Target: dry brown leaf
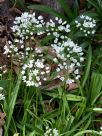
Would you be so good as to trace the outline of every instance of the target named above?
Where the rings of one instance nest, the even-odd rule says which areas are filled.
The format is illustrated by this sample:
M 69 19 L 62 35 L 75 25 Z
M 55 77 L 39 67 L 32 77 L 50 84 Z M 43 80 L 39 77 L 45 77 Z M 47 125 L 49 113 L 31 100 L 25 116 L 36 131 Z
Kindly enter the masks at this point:
M 6 44 L 7 38 L 7 36 L 2 37 L 4 38 L 0 38 L 0 46 L 2 46 L 2 47 Z
M 13 64 L 13 68 L 14 72 L 18 75 L 20 71 L 20 64 L 17 60 L 13 60 L 12 62 Z
M 3 128 L 2 128 L 4 124 L 4 119 L 6 115 L 5 113 L 0 112 L 0 136 L 4 135 L 3 134 Z
M 6 35 L 5 34 L 6 31 L 7 33 L 7 25 L 4 25 L 1 21 L 0 24 L 0 36 Z
M 48 112 L 54 111 L 53 110 L 55 106 L 55 102 L 54 101 L 50 103 L 50 101 L 49 100 L 45 100 L 44 102 L 47 113 Z
M 14 7 L 13 7 L 8 10 L 12 13 L 14 12 L 21 15 L 22 13 L 20 10 Z
M 68 85 L 68 90 L 73 90 L 79 87 L 78 86 L 76 83 L 70 83 L 72 84 Z
M 8 60 L 6 56 L 0 52 L 0 65 L 7 65 L 8 64 Z
M 34 2 L 41 2 L 41 0 L 31 0 Z
M 16 66 L 13 67 L 15 73 L 18 75 L 20 71 L 20 68 Z
M 80 0 L 80 9 L 83 9 L 85 6 L 87 1 L 85 0 Z
M 0 4 L 6 1 L 4 0 L 0 0 Z
M 6 113 L 4 113 L 0 112 L 0 126 L 1 128 L 4 124 L 4 119 L 6 115 Z
M 37 2 L 38 3 L 42 1 L 40 0 L 25 0 L 25 3 L 30 3 L 35 2 L 36 3 Z
M 46 90 L 52 90 L 60 86 L 62 82 L 61 81 L 61 80 L 57 78 L 58 79 L 54 79 L 51 83 L 48 83 L 50 84 L 46 86 Z

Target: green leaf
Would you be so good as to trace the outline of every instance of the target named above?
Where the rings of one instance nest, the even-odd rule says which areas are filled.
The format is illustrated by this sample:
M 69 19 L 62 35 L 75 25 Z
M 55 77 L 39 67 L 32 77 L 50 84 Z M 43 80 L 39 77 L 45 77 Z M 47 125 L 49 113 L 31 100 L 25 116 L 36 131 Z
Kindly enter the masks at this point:
M 9 88 L 10 82 L 10 80 L 0 80 L 0 87 L 3 87 L 5 90 Z
M 37 127 L 34 127 L 34 131 L 29 134 L 29 136 L 34 136 L 38 134 L 39 136 L 43 136 L 43 134 L 44 134 L 42 130 Z
M 21 77 L 23 76 L 19 75 L 17 82 L 14 89 L 12 93 L 12 96 L 10 101 L 8 105 L 8 111 L 7 116 L 8 114 L 6 122 L 7 126 L 6 124 L 5 129 L 4 136 L 7 136 L 8 131 L 10 124 L 13 112 L 16 101 L 19 89 L 22 79 L 21 81 Z
M 68 101 L 82 101 L 86 99 L 84 97 L 71 94 L 67 94 L 66 96 Z
M 68 6 L 68 2 L 65 0 L 57 0 L 60 5 L 64 10 L 64 11 L 69 19 L 69 20 L 73 20 L 73 16 L 72 11 L 69 5 Z
M 73 136 L 73 132 L 77 130 L 78 127 L 82 124 L 88 119 L 89 119 L 89 118 L 91 114 L 92 113 L 89 113 L 85 115 L 84 116 L 79 122 L 78 121 L 76 125 L 75 123 L 72 129 L 69 130 L 71 131 L 64 132 L 66 133 L 62 135 L 65 136 Z
M 65 20 L 67 20 L 67 18 L 62 14 L 58 12 L 52 8 L 48 6 L 42 5 L 35 5 L 37 4 L 28 6 L 29 9 L 33 9 L 38 10 L 44 12 L 45 12 L 54 16 L 56 16 Z
M 78 0 L 75 0 L 74 6 L 73 9 L 73 14 L 75 19 L 79 14 L 79 10 L 80 12 L 79 7 L 79 5 Z
M 99 136 L 101 136 L 100 133 L 94 130 L 83 130 L 85 131 L 81 131 L 74 135 L 72 136 L 82 136 L 83 134 L 87 134 L 91 133 L 92 135 L 95 134 Z
M 99 15 L 100 16 L 102 17 L 102 13 L 101 15 L 102 11 L 102 1 L 98 0 L 97 1 L 93 0 L 87 0 L 96 10 L 96 11 Z M 101 3 L 101 4 L 100 5 L 100 3 Z
M 88 79 L 91 66 L 92 56 L 92 49 L 90 44 L 88 51 L 87 58 L 87 63 L 85 69 L 85 73 L 83 77 L 82 83 L 82 87 L 84 87 L 87 80 Z
M 54 110 L 50 112 L 48 112 L 42 115 L 41 118 L 42 119 L 47 119 L 54 118 L 58 116 L 58 110 L 56 110 L 58 109 Z
M 101 88 L 102 90 L 102 74 L 96 73 L 92 73 L 91 79 L 90 88 L 91 96 L 90 101 L 92 105 L 95 103 L 98 98 L 102 93 Z
M 84 111 L 86 107 L 86 102 L 84 101 L 81 103 L 77 104 L 79 107 L 76 113 L 76 120 L 78 121 L 80 118 L 82 114 L 83 116 Z
M 49 43 L 54 37 L 53 35 L 49 35 L 47 36 L 41 40 L 41 45 L 45 45 Z
M 9 1 L 13 4 L 11 5 L 17 4 L 15 6 L 20 9 L 22 9 L 26 10 L 27 8 L 24 0 L 11 0 Z

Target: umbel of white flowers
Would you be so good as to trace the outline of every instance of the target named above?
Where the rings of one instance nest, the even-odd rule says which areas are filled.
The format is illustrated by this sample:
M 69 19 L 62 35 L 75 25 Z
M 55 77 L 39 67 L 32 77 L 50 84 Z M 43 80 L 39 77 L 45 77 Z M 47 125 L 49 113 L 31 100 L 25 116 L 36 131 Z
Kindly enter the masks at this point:
M 54 36 L 54 38 L 50 44 L 50 49 L 51 47 L 54 53 L 55 51 L 56 57 L 52 60 L 56 65 L 57 63 L 57 66 L 55 70 L 57 74 L 56 78 L 59 78 L 62 82 L 66 82 L 66 84 L 70 84 L 79 80 L 80 76 L 80 69 L 84 60 L 83 55 L 83 49 L 71 39 L 67 35 L 71 32 L 71 28 L 69 24 L 61 19 L 57 17 L 55 18 L 56 22 L 56 24 L 54 21 L 50 20 L 50 21 L 45 23 L 42 16 L 35 17 L 35 13 L 31 14 L 27 12 L 24 12 L 20 17 L 16 17 L 14 23 L 13 27 L 11 28 L 15 36 L 14 42 L 8 41 L 4 47 L 4 54 L 6 54 L 9 58 L 11 55 L 16 58 L 21 64 L 22 70 L 22 79 L 27 86 L 33 86 L 38 87 L 42 85 L 42 81 L 44 81 L 48 80 L 47 74 L 51 74 L 51 67 L 50 65 L 45 63 L 46 59 L 43 52 L 39 48 L 26 47 L 25 44 L 26 40 L 30 39 L 35 41 L 35 40 L 37 36 L 41 36 L 44 34 L 48 36 Z M 83 26 L 83 30 L 90 29 L 91 31 L 94 29 L 95 25 L 95 20 L 89 17 L 84 16 L 80 16 L 81 22 L 76 21 L 76 27 L 81 27 L 82 24 Z M 85 21 L 87 22 L 84 21 L 84 26 L 83 23 L 83 19 L 87 20 Z M 90 21 L 88 22 L 86 21 L 88 20 Z M 21 49 L 20 51 L 18 50 Z
M 48 126 L 46 126 L 46 133 L 45 131 L 44 136 L 59 136 L 58 130 L 55 128 L 53 129 Z
M 77 29 L 78 27 L 80 31 L 84 33 L 85 36 L 92 35 L 95 33 L 96 21 L 92 18 L 86 15 L 82 15 L 78 18 L 80 19 L 75 21 Z

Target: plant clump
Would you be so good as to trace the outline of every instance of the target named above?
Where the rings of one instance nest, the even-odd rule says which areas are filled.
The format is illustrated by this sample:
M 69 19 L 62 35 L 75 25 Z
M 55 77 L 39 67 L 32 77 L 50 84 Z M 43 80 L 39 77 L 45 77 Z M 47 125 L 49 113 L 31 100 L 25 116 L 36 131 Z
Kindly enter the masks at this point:
M 49 80 L 48 77 L 47 72 L 50 73 L 50 74 L 49 78 L 53 73 L 54 72 L 56 76 L 53 79 L 59 78 L 63 83 L 69 84 L 73 83 L 80 79 L 81 76 L 80 71 L 83 64 L 84 58 L 83 48 L 75 42 L 70 38 L 71 28 L 71 27 L 67 22 L 62 20 L 57 17 L 55 18 L 55 22 L 51 20 L 50 21 L 45 23 L 42 16 L 35 17 L 35 12 L 31 14 L 27 12 L 26 12 L 21 15 L 21 17 L 16 17 L 14 23 L 13 27 L 11 28 L 15 36 L 14 41 L 8 41 L 4 47 L 4 54 L 6 54 L 10 59 L 10 57 L 14 58 L 18 61 L 19 61 L 21 67 L 22 79 L 26 84 L 28 86 L 35 86 L 37 87 L 42 85 L 42 81 L 45 80 L 43 81 Z M 87 16 L 87 17 L 82 15 L 80 18 L 81 22 L 76 21 L 76 27 L 81 27 L 81 25 L 83 26 L 83 30 L 87 30 L 85 31 L 88 32 L 87 29 L 91 28 L 91 32 L 95 25 L 95 20 Z M 56 55 L 51 55 L 52 59 L 50 59 L 51 63 L 46 55 L 48 54 L 44 52 L 46 51 L 39 48 L 43 48 L 40 41 L 42 37 L 48 37 L 46 36 L 51 36 L 52 38 L 50 42 L 47 44 L 49 44 L 48 48 L 51 48 L 52 52 Z M 55 67 L 54 71 L 51 71 L 52 66 L 52 62 L 54 62 L 54 63 L 56 67 Z M 46 45 L 43 46 L 46 48 Z M 84 23 L 83 21 L 84 18 Z

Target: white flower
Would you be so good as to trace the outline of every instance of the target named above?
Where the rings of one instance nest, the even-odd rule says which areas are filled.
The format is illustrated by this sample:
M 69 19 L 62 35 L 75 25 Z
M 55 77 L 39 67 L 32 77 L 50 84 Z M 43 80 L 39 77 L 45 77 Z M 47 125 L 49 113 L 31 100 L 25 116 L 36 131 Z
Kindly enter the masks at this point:
M 36 67 L 40 68 L 44 68 L 44 67 L 43 63 L 39 60 L 38 59 L 35 63 Z
M 75 82 L 73 79 L 67 79 L 66 82 L 67 84 L 71 84 Z
M 58 131 L 55 127 L 55 129 L 53 129 L 53 132 L 54 136 L 58 136 L 59 134 L 58 135 Z
M 62 19 L 59 19 L 58 22 L 60 24 L 62 24 Z
M 59 72 L 60 70 L 60 68 L 57 68 L 56 71 Z
M 57 129 L 55 128 L 53 129 L 49 128 L 49 126 L 46 127 L 46 133 L 45 131 L 44 136 L 59 136 L 59 133 Z
M 74 74 L 79 74 L 79 70 L 77 68 L 74 72 Z
M 44 81 L 48 80 L 46 79 L 48 78 L 43 78 Z
M 26 76 L 23 76 L 22 79 L 24 82 L 26 80 Z
M 64 27 L 62 26 L 58 26 L 58 29 L 61 31 L 65 30 L 64 29 Z
M 43 71 L 42 70 L 41 75 L 44 75 L 46 73 Z
M 38 76 L 36 76 L 36 80 L 39 81 L 40 81 L 40 77 Z
M 80 75 L 77 75 L 75 78 L 77 81 L 80 77 Z
M 8 54 L 10 51 L 9 47 L 5 45 L 4 48 L 5 52 L 4 50 L 4 54 Z
M 85 35 L 86 36 L 91 35 L 89 34 L 94 34 L 95 32 L 95 30 L 94 30 L 96 26 L 96 21 L 92 18 L 88 16 L 84 15 L 81 15 L 79 18 L 79 20 L 76 20 L 75 23 L 77 28 L 81 28 L 80 29 Z
M 80 57 L 80 62 L 83 62 L 84 60 L 84 58 L 82 57 Z
M 55 37 L 59 37 L 59 34 L 57 32 L 53 32 L 53 34 Z
M 60 77 L 60 80 L 63 81 L 66 79 L 64 77 Z
M 54 62 L 58 62 L 57 58 L 54 58 L 53 60 Z
M 38 19 L 41 20 L 44 18 L 42 16 L 38 16 Z
M 14 51 L 17 52 L 18 50 L 17 46 L 16 48 L 15 46 Z
M 67 39 L 60 44 L 59 41 L 57 44 L 53 44 L 51 45 L 55 51 L 57 55 L 57 57 L 61 59 L 62 60 L 61 64 L 58 64 L 58 68 L 57 66 L 56 71 L 60 74 L 61 70 L 62 71 L 65 71 L 66 69 L 65 76 L 68 75 L 68 78 L 67 80 L 64 76 L 62 76 L 60 75 L 59 79 L 61 79 L 63 82 L 65 78 L 66 79 L 66 83 L 70 84 L 76 81 L 73 80 L 76 79 L 74 80 L 79 80 L 80 76 L 79 73 L 79 69 L 77 68 L 76 70 L 75 67 L 80 67 L 81 66 L 80 62 L 81 64 L 84 60 L 84 58 L 80 55 L 83 55 L 82 48 L 80 47 L 76 44 L 70 39 L 69 38 Z M 75 75 L 74 79 L 71 79 L 69 77 L 74 73 Z M 73 55 L 74 53 L 74 57 Z
M 0 100 L 5 100 L 5 96 L 2 94 L 0 94 Z
M 17 39 L 15 39 L 15 43 L 19 43 L 19 40 Z
M 31 63 L 27 65 L 29 66 L 27 67 L 32 68 L 33 66 L 33 64 Z
M 24 69 L 21 73 L 23 76 L 25 73 Z
M 49 70 L 49 67 L 44 68 L 47 70 Z
M 42 53 L 41 49 L 35 48 L 36 53 Z
M 37 69 L 36 69 L 35 70 L 34 68 L 33 73 L 36 77 L 39 72 Z

